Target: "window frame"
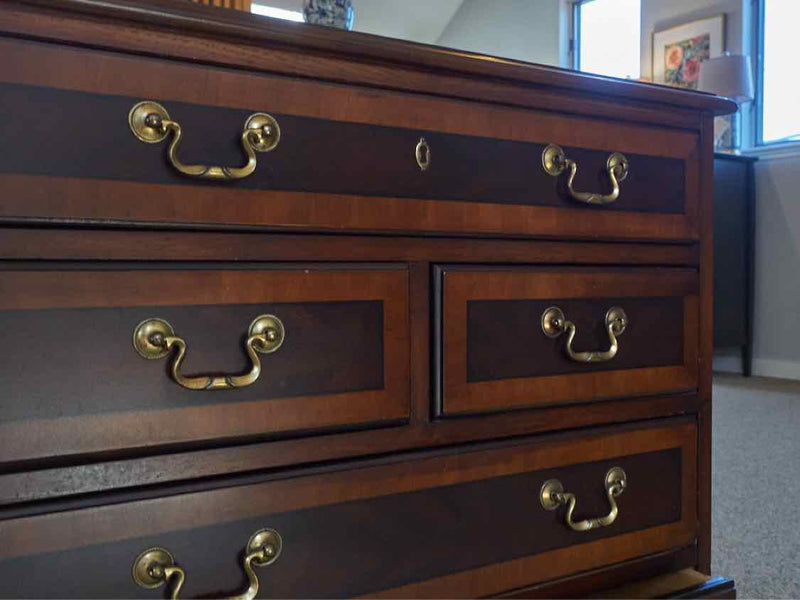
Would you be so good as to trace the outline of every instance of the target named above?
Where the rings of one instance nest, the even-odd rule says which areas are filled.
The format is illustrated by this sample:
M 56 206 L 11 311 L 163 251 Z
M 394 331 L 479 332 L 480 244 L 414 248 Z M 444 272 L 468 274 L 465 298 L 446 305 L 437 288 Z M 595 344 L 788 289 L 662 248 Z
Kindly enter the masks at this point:
M 755 0 L 753 4 L 755 29 L 754 35 L 755 59 L 755 76 L 754 80 L 755 88 L 755 121 L 754 146 L 759 147 L 764 147 L 787 142 L 779 142 L 765 143 L 763 139 L 763 113 L 764 91 L 764 39 L 765 17 L 765 0 Z
M 580 6 L 592 0 L 574 0 L 571 5 L 572 14 L 571 19 L 570 54 L 570 65 L 573 70 L 580 71 L 580 56 L 581 34 L 581 15 Z

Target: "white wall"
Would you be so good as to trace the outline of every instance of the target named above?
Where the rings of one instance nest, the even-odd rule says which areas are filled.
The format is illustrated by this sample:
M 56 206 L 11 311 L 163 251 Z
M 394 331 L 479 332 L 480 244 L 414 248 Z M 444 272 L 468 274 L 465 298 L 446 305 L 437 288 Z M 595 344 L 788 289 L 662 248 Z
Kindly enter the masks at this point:
M 566 58 L 565 48 L 568 41 L 567 24 L 562 0 L 465 0 L 436 43 L 442 46 L 525 61 L 556 66 L 564 65 Z

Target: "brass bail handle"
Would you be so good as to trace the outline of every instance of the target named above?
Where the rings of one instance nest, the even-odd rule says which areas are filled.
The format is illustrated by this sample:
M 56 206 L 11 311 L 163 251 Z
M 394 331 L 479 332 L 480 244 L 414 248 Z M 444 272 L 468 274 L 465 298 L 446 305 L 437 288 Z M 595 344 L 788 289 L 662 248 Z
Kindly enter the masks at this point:
M 281 131 L 278 123 L 272 116 L 265 113 L 255 113 L 249 116 L 244 125 L 241 135 L 242 147 L 248 161 L 241 167 L 212 166 L 204 165 L 187 165 L 181 162 L 176 154 L 182 137 L 182 128 L 178 122 L 171 120 L 165 108 L 157 102 L 149 101 L 142 101 L 133 106 L 128 117 L 129 125 L 134 135 L 140 140 L 147 143 L 158 143 L 166 139 L 172 131 L 173 137 L 167 152 L 169 161 L 178 172 L 189 177 L 226 181 L 241 179 L 250 175 L 255 171 L 257 164 L 256 152 L 270 152 L 276 148 L 280 140 Z
M 261 374 L 261 363 L 259 355 L 273 353 L 281 347 L 285 338 L 285 329 L 280 319 L 273 315 L 260 315 L 254 319 L 249 328 L 245 346 L 246 351 L 251 362 L 251 368 L 249 372 L 239 375 L 205 375 L 193 377 L 187 377 L 179 373 L 187 351 L 187 344 L 185 340 L 175 335 L 174 329 L 167 321 L 157 318 L 148 319 L 140 323 L 134 330 L 133 339 L 134 348 L 140 356 L 149 360 L 165 358 L 174 349 L 178 349 L 170 368 L 171 375 L 174 381 L 183 387 L 192 390 L 213 390 L 242 388 L 254 384 Z
M 154 589 L 166 584 L 172 584 L 169 596 L 172 600 L 177 600 L 186 578 L 186 571 L 176 564 L 172 554 L 163 547 L 153 547 L 144 551 L 135 559 L 132 569 L 132 576 L 136 584 L 143 588 Z M 259 589 L 259 580 L 252 566 L 262 567 L 272 564 L 278 559 L 283 547 L 282 537 L 275 529 L 265 528 L 254 533 L 250 538 L 245 549 L 243 568 L 248 578 L 249 585 L 247 590 L 241 594 L 231 597 L 225 600 L 252 600 L 257 596 Z
M 628 319 L 624 309 L 614 306 L 607 311 L 605 319 L 606 330 L 609 337 L 610 347 L 604 351 L 595 351 L 577 352 L 572 349 L 573 341 L 577 331 L 574 323 L 568 320 L 562 310 L 557 307 L 548 307 L 542 315 L 541 324 L 543 332 L 547 337 L 556 338 L 567 331 L 566 353 L 572 361 L 583 363 L 589 363 L 609 361 L 616 356 L 619 348 L 617 337 L 623 334 L 628 324 Z
M 625 156 L 618 152 L 612 153 L 607 160 L 606 169 L 613 190 L 607 194 L 588 192 L 579 192 L 574 189 L 573 184 L 578 166 L 576 162 L 566 157 L 563 149 L 554 144 L 549 144 L 542 153 L 542 164 L 546 173 L 554 177 L 560 176 L 564 171 L 568 169 L 567 189 L 571 197 L 580 202 L 596 205 L 602 205 L 609 204 L 617 200 L 620 194 L 620 187 L 619 183 L 627 177 L 629 170 L 629 165 Z
M 561 506 L 567 506 L 565 524 L 575 531 L 587 531 L 608 526 L 614 523 L 619 513 L 616 497 L 620 496 L 627 487 L 627 477 L 625 471 L 619 467 L 613 467 L 607 473 L 604 481 L 604 485 L 610 509 L 606 515 L 577 522 L 573 521 L 573 515 L 577 502 L 575 494 L 564 491 L 562 483 L 556 479 L 552 479 L 545 482 L 540 491 L 540 503 L 545 510 L 554 510 Z

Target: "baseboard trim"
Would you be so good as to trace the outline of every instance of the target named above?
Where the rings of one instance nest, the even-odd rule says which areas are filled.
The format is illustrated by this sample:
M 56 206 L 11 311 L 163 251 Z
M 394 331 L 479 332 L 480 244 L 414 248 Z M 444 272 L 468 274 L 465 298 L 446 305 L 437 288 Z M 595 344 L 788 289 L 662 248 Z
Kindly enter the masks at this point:
M 740 355 L 714 354 L 713 359 L 713 371 L 716 372 L 734 373 L 741 374 L 742 372 L 742 360 Z
M 800 380 L 800 362 L 792 361 L 787 361 L 767 359 L 758 359 L 754 358 L 753 363 L 753 375 L 786 379 Z
M 752 364 L 752 375 L 759 376 L 795 380 L 800 380 L 800 362 L 769 359 L 754 358 Z M 716 372 L 741 374 L 742 370 L 742 362 L 740 357 L 723 354 L 715 354 L 713 358 L 713 370 Z

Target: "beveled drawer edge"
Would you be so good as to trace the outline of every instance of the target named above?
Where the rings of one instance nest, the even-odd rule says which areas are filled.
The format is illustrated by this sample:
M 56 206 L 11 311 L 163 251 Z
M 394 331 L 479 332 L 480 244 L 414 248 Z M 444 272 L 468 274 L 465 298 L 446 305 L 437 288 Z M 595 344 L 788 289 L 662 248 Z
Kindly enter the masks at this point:
M 256 473 L 265 469 L 296 469 L 305 464 L 332 461 L 370 460 L 370 455 L 408 453 L 427 446 L 430 453 L 442 452 L 442 448 L 468 443 L 485 444 L 502 437 L 545 435 L 553 431 L 554 422 L 561 431 L 581 426 L 607 426 L 614 423 L 635 422 L 644 419 L 670 419 L 676 416 L 696 413 L 701 405 L 695 393 L 655 397 L 623 399 L 594 404 L 599 410 L 584 410 L 579 414 L 571 407 L 556 407 L 436 421 L 431 425 L 416 423 L 401 426 L 403 434 L 398 436 L 396 427 L 334 433 L 310 438 L 278 439 L 253 444 L 175 452 L 158 457 L 161 470 L 157 472 L 147 469 L 153 460 L 148 453 L 127 458 L 109 459 L 70 466 L 53 466 L 47 463 L 37 464 L 34 471 L 0 474 L 0 506 L 9 519 L 46 513 L 54 501 L 66 508 L 102 504 L 101 493 L 110 493 L 126 499 L 148 499 L 157 495 L 150 486 L 154 484 L 178 484 L 188 491 L 203 489 L 203 483 L 185 483 L 192 479 L 223 478 L 238 485 L 259 479 Z M 438 433 L 432 440 L 432 428 Z
M 681 548 L 666 551 L 627 561 L 610 566 L 584 572 L 574 575 L 504 592 L 492 597 L 499 598 L 548 598 L 583 597 L 601 588 L 619 585 L 629 581 L 643 579 L 658 574 L 695 566 L 697 562 L 697 546 L 695 542 Z

